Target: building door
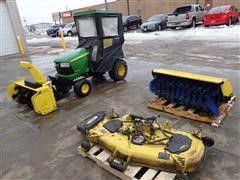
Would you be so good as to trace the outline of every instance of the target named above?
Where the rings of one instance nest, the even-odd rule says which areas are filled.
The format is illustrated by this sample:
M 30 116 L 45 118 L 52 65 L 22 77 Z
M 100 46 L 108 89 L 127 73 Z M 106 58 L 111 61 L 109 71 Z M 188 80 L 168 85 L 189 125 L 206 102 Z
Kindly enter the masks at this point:
M 212 7 L 213 5 L 213 0 L 205 0 L 205 6 L 208 12 Z
M 11 54 L 15 54 L 19 52 L 17 41 L 13 28 L 10 17 L 8 11 L 6 3 L 7 2 L 3 0 L 0 0 L 0 38 L 0 56 L 10 55 Z

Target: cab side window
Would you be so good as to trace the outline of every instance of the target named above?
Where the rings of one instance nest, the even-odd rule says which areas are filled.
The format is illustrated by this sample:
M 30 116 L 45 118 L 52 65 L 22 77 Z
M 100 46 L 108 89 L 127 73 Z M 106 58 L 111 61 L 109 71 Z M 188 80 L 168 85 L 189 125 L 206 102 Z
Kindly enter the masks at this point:
M 116 17 L 103 17 L 102 20 L 103 29 L 103 33 L 104 37 L 107 37 L 118 36 L 118 18 Z

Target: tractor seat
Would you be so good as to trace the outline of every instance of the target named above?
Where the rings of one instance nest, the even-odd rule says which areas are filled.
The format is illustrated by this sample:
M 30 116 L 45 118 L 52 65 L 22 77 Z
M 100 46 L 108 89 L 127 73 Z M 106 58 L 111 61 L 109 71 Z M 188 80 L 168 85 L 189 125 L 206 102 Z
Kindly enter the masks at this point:
M 32 87 L 30 88 L 36 89 L 42 87 L 42 84 L 41 84 L 37 82 L 24 81 L 25 86 Z

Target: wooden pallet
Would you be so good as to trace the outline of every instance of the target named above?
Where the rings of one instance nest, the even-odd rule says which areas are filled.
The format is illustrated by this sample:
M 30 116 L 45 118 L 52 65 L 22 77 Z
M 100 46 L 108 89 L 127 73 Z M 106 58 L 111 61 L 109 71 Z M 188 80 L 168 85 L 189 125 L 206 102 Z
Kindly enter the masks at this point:
M 148 107 L 151 108 L 159 110 L 173 114 L 177 116 L 183 117 L 202 122 L 209 123 L 213 126 L 214 126 L 218 127 L 222 121 L 228 113 L 232 107 L 236 99 L 236 96 L 234 96 L 226 103 L 224 103 L 219 107 L 220 111 L 220 115 L 218 116 L 208 116 L 206 113 L 198 111 L 198 110 L 181 105 L 178 104 L 173 102 L 170 102 L 163 98 L 159 98 L 152 100 L 148 102 Z
M 123 172 L 121 172 L 115 169 L 111 168 L 108 162 L 108 158 L 111 156 L 111 152 L 108 151 L 103 149 L 97 145 L 93 145 L 91 149 L 87 152 L 82 151 L 81 146 L 78 147 L 78 151 L 81 156 L 90 158 L 92 160 L 99 166 L 103 168 L 121 179 L 128 180 L 138 180 L 136 179 L 143 180 L 174 180 L 174 179 L 176 175 L 175 173 L 171 173 L 160 171 L 153 169 L 145 167 L 139 166 L 128 166 L 126 170 Z

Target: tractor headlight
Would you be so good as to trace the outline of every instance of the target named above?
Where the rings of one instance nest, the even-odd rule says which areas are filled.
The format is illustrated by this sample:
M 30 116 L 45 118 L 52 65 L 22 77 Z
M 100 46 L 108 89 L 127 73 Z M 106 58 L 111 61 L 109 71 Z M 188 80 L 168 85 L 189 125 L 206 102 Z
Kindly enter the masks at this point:
M 66 68 L 64 67 L 70 67 L 70 64 L 68 63 L 60 63 L 60 67 Z

